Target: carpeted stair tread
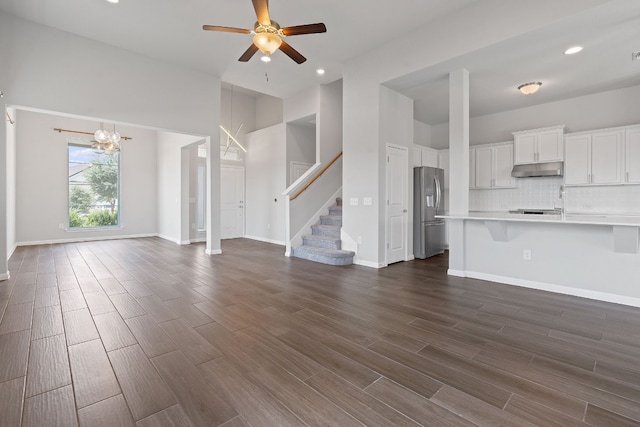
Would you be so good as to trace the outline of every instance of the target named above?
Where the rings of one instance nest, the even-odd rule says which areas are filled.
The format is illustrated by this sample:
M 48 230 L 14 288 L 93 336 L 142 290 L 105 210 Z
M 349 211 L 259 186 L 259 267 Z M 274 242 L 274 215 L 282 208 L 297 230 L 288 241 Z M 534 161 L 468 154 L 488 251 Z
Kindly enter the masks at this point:
M 354 252 L 350 251 L 322 248 L 304 245 L 293 249 L 293 255 L 296 257 L 331 265 L 349 265 L 353 263 Z
M 306 235 L 302 237 L 303 241 L 303 245 L 321 247 L 331 249 L 341 249 L 341 238 L 333 236 L 317 235 Z

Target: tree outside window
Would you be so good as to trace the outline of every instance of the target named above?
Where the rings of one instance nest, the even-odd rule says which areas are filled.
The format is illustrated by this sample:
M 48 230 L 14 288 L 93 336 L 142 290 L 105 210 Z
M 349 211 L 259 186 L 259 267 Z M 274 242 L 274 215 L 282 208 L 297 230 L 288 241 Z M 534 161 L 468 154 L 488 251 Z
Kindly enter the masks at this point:
M 69 228 L 88 228 L 117 226 L 119 222 L 119 153 L 109 154 L 95 152 L 91 147 L 91 141 L 79 141 L 75 139 L 68 143 L 69 163 Z

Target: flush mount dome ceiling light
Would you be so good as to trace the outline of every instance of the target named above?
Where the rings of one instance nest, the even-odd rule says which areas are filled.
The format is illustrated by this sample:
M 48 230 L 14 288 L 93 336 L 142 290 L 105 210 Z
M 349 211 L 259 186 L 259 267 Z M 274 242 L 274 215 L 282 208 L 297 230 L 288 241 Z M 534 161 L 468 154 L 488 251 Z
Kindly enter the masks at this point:
M 532 94 L 538 91 L 538 90 L 542 84 L 541 82 L 531 82 L 520 85 L 516 88 L 523 94 L 527 95 Z

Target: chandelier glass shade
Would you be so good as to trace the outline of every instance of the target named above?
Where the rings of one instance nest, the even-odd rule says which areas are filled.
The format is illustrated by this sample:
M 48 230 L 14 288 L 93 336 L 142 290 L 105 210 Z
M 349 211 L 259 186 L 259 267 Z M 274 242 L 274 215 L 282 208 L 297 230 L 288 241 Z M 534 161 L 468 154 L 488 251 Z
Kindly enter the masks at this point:
M 92 148 L 96 153 L 101 154 L 113 154 L 120 151 L 120 144 L 121 136 L 115 129 L 115 124 L 114 127 L 113 132 L 108 131 L 103 128 L 103 124 L 101 122 L 100 127 L 94 134 L 94 138 L 95 140 L 92 146 Z
M 282 43 L 282 40 L 278 34 L 270 32 L 260 32 L 255 34 L 253 38 L 253 42 L 258 49 L 265 55 L 270 55 L 278 49 Z

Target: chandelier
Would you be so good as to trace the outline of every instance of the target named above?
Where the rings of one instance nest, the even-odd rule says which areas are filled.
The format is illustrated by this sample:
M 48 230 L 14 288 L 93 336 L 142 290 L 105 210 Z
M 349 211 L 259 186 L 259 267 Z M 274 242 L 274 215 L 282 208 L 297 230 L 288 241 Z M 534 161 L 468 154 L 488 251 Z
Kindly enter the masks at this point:
M 113 132 L 104 129 L 103 123 L 100 123 L 100 128 L 94 134 L 95 141 L 93 141 L 92 149 L 99 154 L 113 154 L 120 151 L 120 144 L 121 136 L 115 129 L 115 123 L 113 126 Z

